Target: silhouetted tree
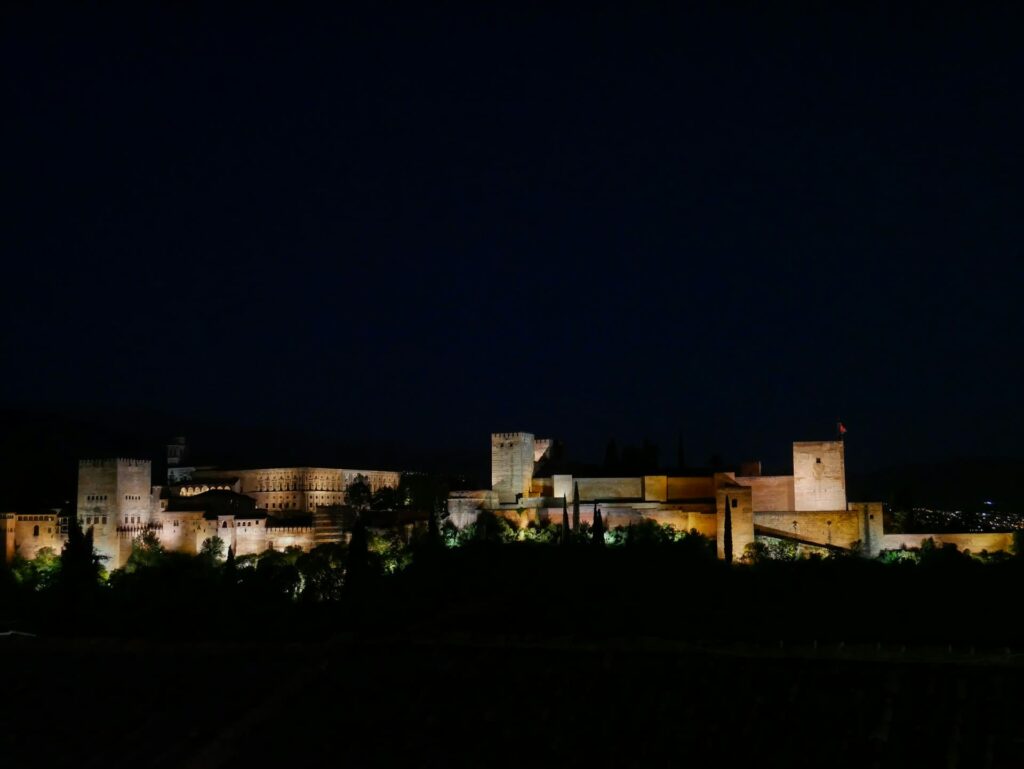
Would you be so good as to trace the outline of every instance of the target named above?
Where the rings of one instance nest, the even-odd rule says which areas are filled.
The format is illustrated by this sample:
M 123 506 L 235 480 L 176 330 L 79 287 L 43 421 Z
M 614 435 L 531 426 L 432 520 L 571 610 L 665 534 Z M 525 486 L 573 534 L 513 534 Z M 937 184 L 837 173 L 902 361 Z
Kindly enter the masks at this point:
M 163 559 L 165 552 L 155 532 L 151 531 L 146 531 L 132 542 L 132 551 L 124 566 L 126 572 L 131 573 L 141 568 L 151 568 L 157 566 Z
M 65 590 L 77 592 L 94 588 L 99 582 L 103 570 L 102 557 L 96 554 L 93 545 L 93 530 L 91 526 L 87 532 L 83 532 L 76 515 L 70 515 L 68 538 L 62 550 L 59 583 Z
M 580 520 L 580 495 L 578 482 L 574 482 L 574 499 L 573 506 L 572 531 L 575 532 L 579 530 Z
M 370 508 L 373 497 L 373 493 L 370 485 L 367 479 L 363 476 L 359 474 L 346 488 L 346 504 L 358 513 L 362 513 Z
M 217 563 L 224 557 L 225 549 L 225 542 L 218 535 L 205 539 L 201 546 L 200 555 L 212 563 Z
M 593 542 L 596 546 L 604 546 L 604 527 L 600 509 L 595 501 L 592 532 Z
M 724 528 L 723 541 L 724 560 L 727 564 L 731 564 L 733 560 L 733 547 L 731 506 L 730 498 L 726 494 L 725 499 Z
M 441 542 L 441 538 L 439 520 L 439 508 L 443 501 L 435 499 L 431 501 L 429 511 L 426 542 L 430 547 L 440 546 Z
M 562 526 L 560 543 L 564 545 L 569 543 L 569 538 L 570 534 L 569 529 L 569 520 L 567 500 L 564 494 L 563 496 L 563 505 Z
M 372 510 L 377 511 L 388 511 L 395 510 L 398 506 L 398 493 L 396 489 L 388 486 L 383 486 L 373 492 L 369 503 Z
M 349 593 L 362 587 L 368 575 L 369 569 L 369 537 L 363 517 L 359 516 L 354 524 L 349 542 L 345 575 L 344 590 Z

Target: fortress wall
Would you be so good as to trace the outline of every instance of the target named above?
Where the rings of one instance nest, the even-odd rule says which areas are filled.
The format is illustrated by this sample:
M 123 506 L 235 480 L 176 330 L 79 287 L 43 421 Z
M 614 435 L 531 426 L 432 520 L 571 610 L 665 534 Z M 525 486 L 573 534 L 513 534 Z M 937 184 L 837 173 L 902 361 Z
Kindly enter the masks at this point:
M 267 531 L 264 519 L 244 519 L 235 521 L 235 556 L 260 554 L 267 549 Z
M 148 524 L 151 508 L 152 470 L 150 461 L 146 460 L 122 459 L 117 462 L 117 488 L 119 512 L 119 524 Z
M 641 518 L 652 520 L 662 525 L 668 525 L 681 532 L 689 532 L 694 529 L 700 534 L 713 539 L 717 536 L 717 521 L 715 512 L 700 512 L 680 510 L 644 510 Z
M 531 433 L 496 433 L 491 435 L 491 488 L 497 491 L 502 502 L 514 502 L 517 494 L 528 495 L 534 470 L 535 440 Z
M 937 546 L 948 544 L 956 545 L 961 551 L 968 550 L 975 554 L 979 553 L 983 550 L 992 553 L 999 551 L 1011 553 L 1013 541 L 1013 535 L 1011 531 L 1006 533 L 951 533 L 919 534 L 886 534 L 882 536 L 881 550 L 898 550 L 905 547 L 909 549 L 919 548 L 924 540 L 932 538 Z
M 267 528 L 266 533 L 267 549 L 282 551 L 290 547 L 299 547 L 306 551 L 311 550 L 315 545 L 315 529 L 311 527 L 295 527 L 276 526 Z
M 202 511 L 162 511 L 157 518 L 161 525 L 156 531 L 161 543 L 166 550 L 195 555 L 198 552 L 202 541 L 205 537 L 205 523 Z
M 715 494 L 715 486 L 713 477 L 708 476 L 704 477 L 666 477 L 666 499 L 671 500 L 699 499 L 713 498 Z
M 42 548 L 51 548 L 58 556 L 62 551 L 65 538 L 60 532 L 58 516 L 52 513 L 38 514 L 19 514 L 11 513 L 7 519 L 0 521 L 4 531 L 4 549 L 7 562 L 16 555 L 29 560 L 34 558 Z M 7 558 L 7 550 L 11 552 Z
M 556 496 L 554 492 L 554 486 L 551 478 L 533 478 L 530 485 L 529 496 L 534 497 L 552 497 Z
M 871 558 L 877 557 L 881 549 L 884 534 L 883 515 L 883 502 L 852 502 L 848 504 L 848 509 L 857 513 L 860 518 L 863 535 L 862 544 L 862 553 Z
M 234 470 L 203 470 L 194 475 L 194 485 L 232 478 L 238 478 L 237 486 L 240 492 L 255 499 L 257 507 L 275 512 L 314 512 L 317 506 L 345 504 L 345 489 L 359 477 L 365 478 L 373 493 L 384 487 L 398 488 L 402 473 L 398 471 L 295 467 L 291 468 L 269 468 Z
M 665 502 L 667 498 L 667 476 L 644 476 L 643 481 L 643 497 L 645 501 L 652 501 Z
M 797 442 L 793 444 L 794 509 L 798 511 L 818 511 L 843 510 L 847 509 L 845 470 L 845 447 L 843 441 L 818 441 L 816 442 Z
M 716 493 L 716 546 L 719 559 L 724 558 L 725 511 L 726 501 L 730 504 L 732 531 L 732 553 L 734 562 L 740 560 L 743 556 L 747 545 L 755 541 L 751 489 L 747 487 L 737 486 L 724 486 Z
M 795 509 L 794 492 L 794 476 L 737 476 L 736 482 L 752 489 L 754 511 L 789 511 Z
M 574 490 L 573 475 L 561 474 L 552 476 L 552 492 L 551 496 L 558 497 L 565 497 L 568 503 L 571 504 L 574 498 Z
M 11 512 L 9 513 L 0 513 L 0 544 L 2 544 L 2 550 L 0 550 L 4 563 L 10 564 L 14 557 L 16 552 L 16 513 Z
M 640 476 L 633 478 L 580 478 L 575 480 L 579 486 L 580 499 L 589 501 L 611 499 L 643 499 L 643 480 Z
M 819 511 L 755 512 L 754 517 L 754 524 L 759 527 L 764 527 L 788 534 L 801 539 L 824 545 L 829 544 L 840 547 L 849 548 L 856 542 L 864 543 L 863 515 L 859 511 L 837 510 L 835 511 Z

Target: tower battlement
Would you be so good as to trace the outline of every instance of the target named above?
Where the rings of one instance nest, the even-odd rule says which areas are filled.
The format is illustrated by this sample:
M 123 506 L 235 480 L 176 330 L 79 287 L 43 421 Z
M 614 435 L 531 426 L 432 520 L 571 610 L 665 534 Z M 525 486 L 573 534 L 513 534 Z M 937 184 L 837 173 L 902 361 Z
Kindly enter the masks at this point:
M 109 457 L 105 458 L 79 459 L 79 468 L 97 468 L 112 469 L 120 467 L 146 467 L 151 465 L 151 461 L 147 459 L 143 459 L 128 457 Z
M 492 443 L 496 441 L 511 440 L 533 440 L 535 436 L 531 433 L 523 432 L 500 432 L 491 434 Z

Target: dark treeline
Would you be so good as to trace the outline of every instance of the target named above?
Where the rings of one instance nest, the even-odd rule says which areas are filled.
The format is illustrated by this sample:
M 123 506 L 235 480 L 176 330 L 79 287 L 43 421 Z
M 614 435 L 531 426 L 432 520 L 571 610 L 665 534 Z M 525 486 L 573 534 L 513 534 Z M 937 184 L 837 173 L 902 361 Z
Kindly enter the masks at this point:
M 513 634 L 580 637 L 656 636 L 693 641 L 797 641 L 1024 646 L 1016 605 L 1024 580 L 1024 557 L 1001 554 L 980 557 L 927 543 L 920 550 L 895 552 L 875 561 L 842 554 L 802 557 L 780 545 L 756 547 L 736 556 L 733 566 L 717 560 L 712 542 L 695 533 L 681 534 L 652 522 L 598 534 L 584 524 L 564 538 L 561 525 L 514 526 L 502 518 L 484 514 L 475 526 L 459 532 L 433 515 L 427 523 L 400 531 L 371 529 L 359 518 L 347 543 L 237 557 L 216 540 L 208 540 L 198 556 L 164 552 L 154 537 L 141 538 L 124 567 L 106 576 L 86 534 L 74 531 L 62 555 L 45 552 L 32 561 L 17 561 L 0 575 L 3 620 L 12 628 L 35 633 L 175 637 L 319 637 L 343 631 L 404 631 Z

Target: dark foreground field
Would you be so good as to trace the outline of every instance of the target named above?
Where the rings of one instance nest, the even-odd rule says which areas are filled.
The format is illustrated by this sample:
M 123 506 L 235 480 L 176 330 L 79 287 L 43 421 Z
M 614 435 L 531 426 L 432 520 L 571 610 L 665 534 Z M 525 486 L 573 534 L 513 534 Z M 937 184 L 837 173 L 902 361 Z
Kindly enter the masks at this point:
M 516 767 L 557 766 L 1024 767 L 1024 661 L 1012 653 L 943 647 L 785 645 L 705 646 L 640 638 L 594 642 L 565 638 L 439 636 L 403 637 L 362 635 L 298 643 L 177 642 L 3 637 L 4 712 L 0 751 L 8 767 L 198 767 L 433 766 Z

